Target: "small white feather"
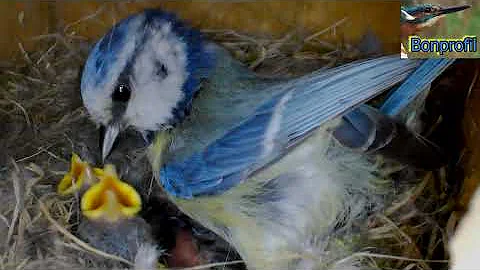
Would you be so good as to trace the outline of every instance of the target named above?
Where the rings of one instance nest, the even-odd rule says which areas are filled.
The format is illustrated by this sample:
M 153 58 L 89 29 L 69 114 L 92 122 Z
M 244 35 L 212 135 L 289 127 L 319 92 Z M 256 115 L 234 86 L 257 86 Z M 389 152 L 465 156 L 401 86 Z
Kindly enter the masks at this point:
M 480 241 L 480 189 L 478 189 L 470 203 L 470 208 L 467 213 L 461 221 L 452 240 L 451 239 L 450 246 L 451 266 L 450 270 L 474 270 L 479 269 Z
M 272 152 L 275 144 L 275 140 L 280 129 L 282 118 L 282 114 L 285 107 L 286 102 L 291 98 L 293 92 L 289 92 L 283 96 L 277 105 L 275 106 L 273 114 L 269 124 L 268 125 L 265 136 L 265 139 L 263 143 L 264 147 L 263 156 L 264 158 L 269 156 Z
M 135 257 L 134 265 L 134 269 L 137 270 L 155 270 L 159 268 L 157 266 L 158 262 L 158 258 L 161 252 L 161 251 L 158 250 L 156 246 L 149 244 L 142 244 L 144 245 L 140 246 Z
M 401 43 L 401 59 L 408 59 L 408 55 L 406 50 L 403 45 L 403 43 Z

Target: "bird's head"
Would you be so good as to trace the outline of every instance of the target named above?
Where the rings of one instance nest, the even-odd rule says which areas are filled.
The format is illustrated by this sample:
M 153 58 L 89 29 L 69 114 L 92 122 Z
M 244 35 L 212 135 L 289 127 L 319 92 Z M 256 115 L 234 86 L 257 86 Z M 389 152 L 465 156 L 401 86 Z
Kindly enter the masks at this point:
M 470 6 L 466 5 L 447 7 L 442 7 L 438 5 L 426 4 L 419 5 L 408 7 L 401 7 L 401 15 L 400 20 L 402 25 L 406 23 L 415 25 L 418 28 L 416 29 L 434 25 L 438 20 L 440 18 L 448 14 L 464 10 L 470 8 Z
M 102 150 L 103 159 L 108 155 L 119 132 L 129 127 L 141 132 L 154 131 L 165 129 L 181 121 L 189 109 L 194 95 L 198 89 L 202 79 L 206 77 L 212 62 L 211 54 L 205 45 L 199 32 L 187 26 L 172 14 L 156 10 L 147 10 L 127 18 L 117 24 L 97 42 L 91 51 L 85 65 L 81 80 L 81 93 L 84 104 L 93 120 L 105 128 Z

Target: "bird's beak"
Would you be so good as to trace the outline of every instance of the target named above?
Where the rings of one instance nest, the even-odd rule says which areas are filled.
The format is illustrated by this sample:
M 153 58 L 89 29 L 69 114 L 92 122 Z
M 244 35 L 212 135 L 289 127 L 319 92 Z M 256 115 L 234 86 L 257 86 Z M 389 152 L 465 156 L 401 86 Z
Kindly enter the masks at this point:
M 102 162 L 104 162 L 106 158 L 109 154 L 111 151 L 120 131 L 120 125 L 116 123 L 115 123 L 108 125 L 105 129 L 103 136 L 103 141 L 101 142 L 102 146 Z
M 462 5 L 460 6 L 456 6 L 444 8 L 440 9 L 437 13 L 437 16 L 443 15 L 460 11 L 470 8 L 472 7 L 469 5 Z

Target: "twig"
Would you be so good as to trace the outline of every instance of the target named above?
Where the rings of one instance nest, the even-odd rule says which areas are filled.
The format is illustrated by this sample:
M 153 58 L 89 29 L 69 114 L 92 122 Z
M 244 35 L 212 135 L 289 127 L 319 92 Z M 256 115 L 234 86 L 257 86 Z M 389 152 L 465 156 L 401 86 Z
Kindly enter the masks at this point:
M 38 152 L 37 152 L 33 154 L 32 155 L 17 159 L 17 160 L 14 161 L 17 163 L 22 162 L 32 158 L 41 154 L 46 151 L 54 145 L 49 145 L 51 146 L 44 147 L 40 147 Z
M 20 109 L 23 113 L 26 121 L 29 127 L 31 128 L 32 125 L 28 114 L 25 108 L 19 103 L 13 100 L 9 99 L 8 100 Z
M 390 255 L 373 253 L 363 252 L 359 252 L 352 255 L 354 257 L 365 257 L 382 258 L 387 259 L 398 260 L 414 262 L 419 262 L 438 263 L 449 263 L 449 261 L 447 260 L 435 260 L 421 259 L 417 259 L 399 256 Z
M 476 83 L 478 78 L 479 73 L 479 69 L 477 65 L 477 69 L 476 67 L 475 72 L 473 79 L 472 77 L 472 82 L 470 83 L 466 97 L 465 104 L 466 104 Z
M 12 182 L 14 189 L 15 200 L 16 200 L 15 206 L 11 222 L 8 230 L 7 237 L 7 238 L 5 242 L 5 246 L 9 246 L 8 245 L 13 235 L 14 229 L 15 229 L 15 225 L 19 219 L 21 208 L 23 208 L 23 200 L 21 194 L 21 189 L 19 181 L 20 181 L 18 174 L 20 171 L 15 161 L 11 160 L 14 166 L 15 167 L 14 172 L 12 175 Z
M 238 264 L 244 263 L 244 261 L 242 260 L 237 260 L 233 261 L 227 262 L 222 262 L 206 264 L 192 267 L 184 268 L 180 269 L 183 270 L 194 270 L 205 269 L 217 266 L 224 266 Z
M 417 259 L 399 256 L 390 255 L 364 252 L 353 253 L 352 255 L 345 258 L 336 262 L 335 265 L 340 265 L 345 262 L 350 260 L 353 258 L 357 257 L 378 258 L 406 261 L 412 262 L 435 263 L 449 263 L 449 261 L 447 260 L 437 260 Z
M 334 29 L 348 20 L 348 17 L 344 17 L 344 18 L 336 22 L 330 26 L 312 35 L 311 35 L 304 39 L 305 44 L 306 43 L 317 37 L 322 35 L 332 29 Z
M 94 18 L 100 14 L 100 13 L 104 11 L 105 7 L 105 3 L 104 5 L 100 6 L 94 13 L 81 18 L 78 20 L 74 22 L 67 24 L 64 28 L 64 33 L 67 33 L 67 30 L 72 27 L 84 21 L 86 21 Z

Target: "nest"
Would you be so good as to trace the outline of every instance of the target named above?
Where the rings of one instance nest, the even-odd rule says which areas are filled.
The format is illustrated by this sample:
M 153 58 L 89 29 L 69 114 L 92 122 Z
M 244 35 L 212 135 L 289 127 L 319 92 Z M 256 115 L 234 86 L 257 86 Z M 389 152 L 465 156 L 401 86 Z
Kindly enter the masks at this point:
M 89 41 L 65 29 L 57 33 L 33 37 L 36 42 L 36 51 L 26 52 L 19 42 L 20 55 L 11 64 L 0 70 L 0 130 L 0 148 L 4 154 L 0 158 L 0 237 L 0 269 L 46 269 L 125 268 L 134 267 L 134 262 L 97 250 L 80 239 L 75 234 L 79 219 L 78 198 L 64 198 L 55 193 L 56 186 L 64 173 L 68 170 L 71 153 L 75 152 L 88 161 L 98 160 L 99 153 L 97 127 L 90 121 L 81 101 L 79 87 L 81 69 L 89 50 Z M 448 238 L 452 235 L 458 215 L 453 212 L 455 208 L 455 192 L 462 181 L 451 181 L 457 179 L 461 142 L 451 150 L 452 165 L 439 171 L 425 174 L 422 178 L 397 195 L 385 211 L 371 215 L 368 231 L 374 248 L 352 255 L 364 258 L 375 269 L 447 269 L 447 252 Z M 294 76 L 323 68 L 327 68 L 365 56 L 366 51 L 362 47 L 372 47 L 371 36 L 366 38 L 367 45 L 355 46 L 343 43 L 329 43 L 323 40 L 324 35 L 333 35 L 335 28 L 342 26 L 340 21 L 331 27 L 309 35 L 292 32 L 281 38 L 253 36 L 232 31 L 216 31 L 204 30 L 205 34 L 230 50 L 234 56 L 262 75 L 275 76 Z M 134 185 L 151 195 L 157 184 L 152 180 L 142 147 L 132 145 L 122 164 L 134 164 L 123 169 L 121 175 L 135 174 Z M 210 258 L 219 264 L 201 266 L 206 268 L 218 265 L 225 267 L 227 260 L 236 260 L 233 250 L 220 239 L 213 239 L 216 244 L 202 245 L 202 240 L 198 239 L 201 253 L 213 254 Z M 440 141 L 448 135 L 450 139 L 460 142 L 461 134 L 446 134 L 438 127 L 446 123 L 438 120 L 448 118 L 449 111 L 433 106 L 427 121 L 430 136 Z M 448 96 L 448 86 L 453 83 L 442 78 L 434 84 L 441 90 L 434 90 L 428 102 L 434 104 Z M 166 215 L 183 217 L 159 195 L 156 202 L 164 206 Z M 460 118 L 464 103 L 459 102 L 456 116 Z M 136 165 L 147 166 L 132 173 Z M 164 222 L 163 229 L 173 225 Z M 454 66 L 451 72 L 463 68 Z M 165 243 L 159 242 L 160 248 Z

